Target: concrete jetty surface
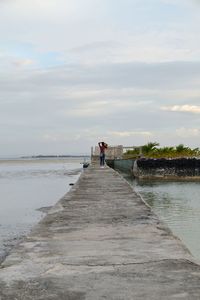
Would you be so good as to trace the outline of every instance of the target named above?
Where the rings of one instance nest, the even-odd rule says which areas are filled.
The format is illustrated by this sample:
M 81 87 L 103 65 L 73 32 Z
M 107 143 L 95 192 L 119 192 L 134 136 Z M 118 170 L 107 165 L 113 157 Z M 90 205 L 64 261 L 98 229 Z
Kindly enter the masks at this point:
M 142 201 L 129 184 L 117 173 L 108 167 L 101 169 L 97 166 L 93 165 L 83 172 L 79 180 L 65 196 L 57 203 L 34 229 L 25 240 L 14 249 L 2 264 L 0 270 L 0 300 L 40 300 L 45 299 L 52 300 L 56 299 L 61 300 L 94 300 L 98 299 L 119 300 L 142 300 L 200 299 L 200 266 L 194 262 L 192 256 L 179 240 L 173 235 Z

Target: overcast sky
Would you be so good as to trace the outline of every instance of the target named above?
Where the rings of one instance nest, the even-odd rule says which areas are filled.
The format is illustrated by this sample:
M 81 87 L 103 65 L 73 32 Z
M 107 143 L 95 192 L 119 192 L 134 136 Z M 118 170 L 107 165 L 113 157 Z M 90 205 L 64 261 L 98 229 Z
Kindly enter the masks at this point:
M 81 154 L 90 153 L 90 147 L 100 141 L 105 140 L 109 145 L 122 144 L 126 146 L 141 145 L 151 141 L 159 142 L 161 146 L 183 143 L 192 147 L 200 147 L 200 1 L 195 0 L 0 0 L 0 139 L 0 155 L 72 154 Z

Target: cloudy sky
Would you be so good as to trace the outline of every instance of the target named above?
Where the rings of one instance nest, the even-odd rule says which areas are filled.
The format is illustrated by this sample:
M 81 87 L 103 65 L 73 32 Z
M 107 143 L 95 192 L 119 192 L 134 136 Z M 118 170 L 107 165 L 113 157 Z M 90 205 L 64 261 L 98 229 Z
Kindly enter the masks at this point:
M 158 141 L 162 146 L 183 143 L 192 147 L 200 147 L 200 1 L 195 0 L 26 0 L 0 0 L 0 151 L 0 155 L 73 154 L 84 154 L 90 152 L 90 147 L 103 139 L 110 145 L 121 144 L 128 146 L 145 144 L 150 141 Z

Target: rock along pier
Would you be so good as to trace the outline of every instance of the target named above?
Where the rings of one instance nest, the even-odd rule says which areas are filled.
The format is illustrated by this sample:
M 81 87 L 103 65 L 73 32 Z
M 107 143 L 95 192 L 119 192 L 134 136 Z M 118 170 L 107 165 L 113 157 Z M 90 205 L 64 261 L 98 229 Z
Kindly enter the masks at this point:
M 196 263 L 191 255 L 178 238 L 174 237 L 170 231 L 133 190 L 131 186 L 117 173 L 108 167 L 101 169 L 96 165 L 92 165 L 82 173 L 78 181 L 71 189 L 48 213 L 32 231 L 10 254 L 0 266 L 0 300 L 39 300 L 43 299 L 74 300 L 94 300 L 98 299 L 119 300 L 141 300 L 200 299 L 200 266 Z

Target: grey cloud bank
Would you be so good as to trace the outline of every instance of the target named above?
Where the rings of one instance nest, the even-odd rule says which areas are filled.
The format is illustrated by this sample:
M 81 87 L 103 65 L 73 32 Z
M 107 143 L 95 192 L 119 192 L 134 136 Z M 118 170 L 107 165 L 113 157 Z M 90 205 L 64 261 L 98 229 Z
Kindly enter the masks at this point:
M 121 1 L 117 2 L 93 1 L 66 1 L 29 1 L 20 0 L 0 3 L 0 36 L 3 44 L 0 50 L 0 126 L 1 142 L 0 155 L 65 154 L 82 154 L 91 152 L 89 147 L 104 139 L 110 144 L 138 145 L 151 141 L 157 141 L 164 145 L 184 143 L 194 147 L 199 146 L 200 128 L 198 111 L 200 91 L 200 71 L 199 50 L 200 42 L 197 27 L 200 22 L 197 18 L 198 12 L 191 3 L 176 1 L 150 1 L 146 7 L 147 1 Z M 148 20 L 144 21 L 148 14 Z

